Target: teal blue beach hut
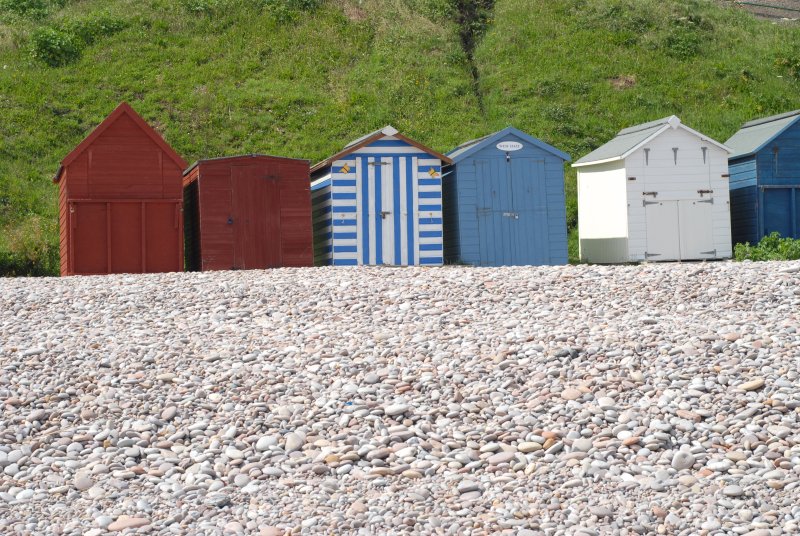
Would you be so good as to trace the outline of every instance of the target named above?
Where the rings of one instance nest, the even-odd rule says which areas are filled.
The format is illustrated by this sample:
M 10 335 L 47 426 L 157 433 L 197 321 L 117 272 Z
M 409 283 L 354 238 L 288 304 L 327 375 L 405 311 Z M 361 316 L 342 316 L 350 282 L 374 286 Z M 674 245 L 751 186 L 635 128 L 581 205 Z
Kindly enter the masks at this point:
M 734 151 L 729 158 L 732 234 L 734 243 L 755 242 L 775 231 L 784 237 L 800 238 L 800 110 L 795 111 L 748 122 L 725 143 Z
M 446 262 L 485 266 L 522 265 L 553 265 L 566 264 L 568 259 L 564 178 L 564 163 L 571 160 L 569 155 L 513 127 L 508 127 L 498 132 L 463 144 L 446 155 L 454 162 L 445 168 L 443 175 L 444 236 Z

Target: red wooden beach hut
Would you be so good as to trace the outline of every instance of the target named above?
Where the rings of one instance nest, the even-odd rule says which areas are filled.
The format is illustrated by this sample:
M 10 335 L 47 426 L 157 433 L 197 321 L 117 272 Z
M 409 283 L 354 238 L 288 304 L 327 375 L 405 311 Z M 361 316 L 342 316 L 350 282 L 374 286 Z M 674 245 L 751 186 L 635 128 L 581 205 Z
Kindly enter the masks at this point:
M 184 172 L 184 193 L 187 269 L 194 271 L 313 266 L 313 253 L 309 166 L 310 161 L 262 155 L 246 155 L 201 160 Z
M 158 272 L 183 271 L 182 191 L 181 179 L 186 163 L 127 103 L 122 103 L 84 140 L 64 159 L 54 179 L 59 185 L 61 275 Z

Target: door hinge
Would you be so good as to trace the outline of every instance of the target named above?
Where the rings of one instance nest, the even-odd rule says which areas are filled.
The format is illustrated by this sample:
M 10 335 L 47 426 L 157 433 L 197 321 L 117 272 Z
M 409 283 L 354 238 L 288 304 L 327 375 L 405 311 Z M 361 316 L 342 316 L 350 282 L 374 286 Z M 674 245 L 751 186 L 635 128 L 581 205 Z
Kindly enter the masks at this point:
M 714 250 L 706 251 L 701 251 L 700 254 L 705 255 L 715 255 L 716 257 L 717 251 L 715 248 Z
M 658 193 L 659 192 L 653 191 L 648 191 L 646 192 L 642 192 L 643 197 L 644 196 L 648 196 L 657 197 Z
M 376 161 L 374 162 L 369 162 L 368 165 L 375 166 L 389 165 L 390 163 L 388 162 Z
M 661 202 L 653 201 L 649 201 L 643 200 L 643 206 L 654 205 L 654 204 L 658 204 Z
M 645 258 L 648 258 L 657 256 L 661 256 L 663 254 L 658 254 L 645 252 Z
M 519 219 L 519 214 L 515 212 L 504 212 L 503 215 L 504 217 L 508 217 L 516 219 Z
M 713 190 L 709 189 L 701 189 L 696 192 L 702 196 L 706 194 L 712 194 L 713 192 Z
M 703 203 L 714 204 L 714 202 L 713 198 L 710 199 L 698 200 L 697 203 Z

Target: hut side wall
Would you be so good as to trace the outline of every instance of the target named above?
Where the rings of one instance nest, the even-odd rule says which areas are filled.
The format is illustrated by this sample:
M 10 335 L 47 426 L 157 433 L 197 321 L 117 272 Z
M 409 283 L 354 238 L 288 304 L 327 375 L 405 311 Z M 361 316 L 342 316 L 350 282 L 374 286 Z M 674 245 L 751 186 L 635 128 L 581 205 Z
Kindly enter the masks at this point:
M 627 211 L 626 170 L 624 161 L 615 161 L 610 163 L 578 168 L 577 176 L 578 184 L 578 222 L 580 257 L 582 261 L 594 263 L 621 263 L 629 261 L 628 246 L 628 218 Z
M 758 203 L 757 172 L 755 155 L 743 159 L 729 160 L 731 215 L 732 244 L 743 243 L 757 243 L 760 239 Z
M 319 182 L 315 181 L 311 187 L 312 207 L 312 221 L 314 236 L 314 264 L 318 266 L 328 265 L 332 264 L 332 236 L 333 232 L 331 207 L 332 207 L 330 173 L 323 177 Z

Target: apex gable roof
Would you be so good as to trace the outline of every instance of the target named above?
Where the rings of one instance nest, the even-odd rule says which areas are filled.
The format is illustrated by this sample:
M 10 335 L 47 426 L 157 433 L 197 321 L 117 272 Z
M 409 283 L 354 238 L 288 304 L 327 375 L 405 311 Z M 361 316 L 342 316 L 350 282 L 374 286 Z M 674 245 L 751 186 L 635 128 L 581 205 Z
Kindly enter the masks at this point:
M 508 135 L 512 135 L 524 141 L 556 156 L 565 161 L 571 161 L 571 157 L 565 153 L 546 143 L 516 128 L 509 126 L 502 130 L 477 139 L 466 142 L 446 154 L 455 162 L 459 161 L 490 145 L 498 142 Z
M 438 158 L 449 165 L 453 161 L 446 156 L 433 150 L 426 146 L 399 133 L 399 131 L 390 125 L 388 125 L 382 129 L 377 130 L 353 141 L 347 144 L 343 150 L 312 166 L 310 172 L 314 172 L 329 166 L 334 162 L 351 153 L 376 141 L 388 136 L 402 140 L 409 144 L 418 148 L 422 151 Z
M 59 168 L 53 180 L 56 184 L 60 181 L 64 168 L 73 162 L 79 156 L 106 130 L 123 114 L 131 118 L 138 127 L 146 134 L 182 169 L 186 168 L 187 164 L 148 123 L 142 119 L 127 102 L 123 102 L 102 122 L 72 151 L 63 159 Z
M 776 115 L 747 122 L 730 138 L 725 142 L 733 151 L 729 158 L 738 158 L 751 155 L 759 151 L 790 127 L 800 120 L 800 109 L 790 112 Z
M 689 132 L 700 138 L 713 144 L 729 153 L 732 151 L 726 146 L 684 125 L 677 116 L 673 115 L 658 120 L 637 125 L 623 129 L 613 139 L 581 158 L 573 164 L 573 167 L 579 167 L 624 159 L 636 150 L 667 130 L 680 128 Z

